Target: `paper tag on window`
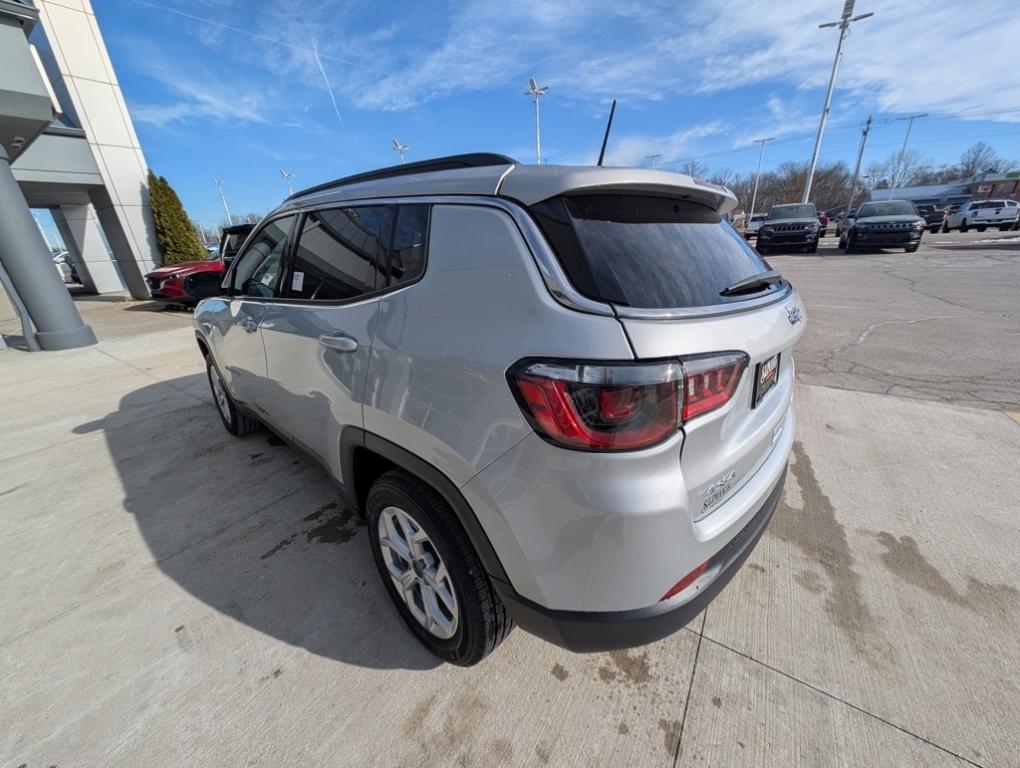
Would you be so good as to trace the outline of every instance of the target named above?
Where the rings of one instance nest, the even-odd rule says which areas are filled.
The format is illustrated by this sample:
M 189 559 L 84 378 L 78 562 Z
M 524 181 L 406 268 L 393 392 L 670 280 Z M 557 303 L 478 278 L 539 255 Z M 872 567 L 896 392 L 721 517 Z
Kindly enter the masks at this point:
M 303 289 L 304 273 L 299 271 L 293 272 L 292 281 L 292 290 L 300 293 Z

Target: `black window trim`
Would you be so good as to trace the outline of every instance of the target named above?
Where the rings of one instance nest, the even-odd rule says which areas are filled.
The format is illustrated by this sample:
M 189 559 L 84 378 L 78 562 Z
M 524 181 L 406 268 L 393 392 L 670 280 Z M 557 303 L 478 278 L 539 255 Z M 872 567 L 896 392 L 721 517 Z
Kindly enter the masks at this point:
M 353 203 L 333 202 L 312 206 L 295 211 L 299 215 L 297 237 L 291 237 L 286 258 L 286 265 L 281 272 L 284 282 L 280 284 L 284 286 L 292 271 L 298 242 L 306 220 L 309 215 L 321 211 L 361 207 L 380 207 L 396 211 L 401 205 L 412 205 L 425 206 L 427 210 L 427 218 L 425 240 L 425 251 L 422 270 L 415 279 L 395 284 L 389 284 L 381 288 L 346 299 L 333 300 L 313 299 L 306 299 L 283 296 L 262 300 L 274 303 L 290 304 L 302 306 L 345 306 L 376 299 L 417 284 L 424 278 L 428 268 L 433 207 L 434 203 L 409 200 L 395 202 L 375 203 L 369 200 Z M 391 219 L 386 251 L 388 260 L 397 221 L 398 212 Z M 389 283 L 389 273 L 386 279 Z

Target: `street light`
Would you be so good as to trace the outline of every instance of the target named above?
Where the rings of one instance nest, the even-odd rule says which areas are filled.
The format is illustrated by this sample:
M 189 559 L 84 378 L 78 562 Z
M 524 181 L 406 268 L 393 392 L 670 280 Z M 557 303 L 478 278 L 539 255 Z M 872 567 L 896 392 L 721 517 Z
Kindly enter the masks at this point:
M 896 120 L 907 121 L 907 129 L 902 147 L 897 159 L 892 177 L 890 188 L 895 189 L 902 180 L 898 179 L 899 173 L 904 160 L 906 150 L 914 120 L 927 117 L 929 113 L 920 113 L 898 118 Z
M 747 230 L 747 226 L 749 225 L 754 212 L 759 185 L 760 175 L 765 147 L 767 142 L 774 140 L 774 137 L 767 137 L 758 139 L 751 143 L 760 143 L 760 149 L 758 163 L 756 172 L 751 205 L 749 214 L 745 220 L 745 233 Z
M 875 15 L 870 12 L 854 16 L 853 11 L 856 0 L 846 0 L 840 20 L 819 25 L 819 28 L 829 28 L 838 27 L 840 31 L 838 43 L 822 112 L 802 198 L 803 203 L 809 202 L 815 169 L 817 164 L 822 138 L 830 109 L 835 80 L 846 34 L 851 24 Z
M 541 164 L 540 112 L 540 100 L 547 92 L 550 86 L 539 86 L 533 77 L 529 79 L 529 90 L 523 94 L 532 96 L 534 100 L 535 114 L 536 148 L 536 164 Z
M 402 166 L 404 163 L 404 156 L 406 152 L 410 151 L 411 147 L 408 145 L 404 145 L 400 143 L 396 138 L 392 140 L 393 145 L 393 149 L 399 153 L 400 163 Z
M 223 189 L 224 181 L 216 177 L 212 177 L 213 183 L 217 186 L 221 199 L 225 213 L 227 222 L 228 225 L 232 225 L 232 218 L 227 203 Z
M 280 173 L 287 185 L 288 193 L 291 197 L 293 194 L 291 180 L 295 177 L 294 173 L 280 169 Z
M 654 169 L 655 167 L 656 161 L 662 157 L 662 153 L 654 153 L 654 154 L 645 155 L 645 159 L 649 161 L 649 168 Z

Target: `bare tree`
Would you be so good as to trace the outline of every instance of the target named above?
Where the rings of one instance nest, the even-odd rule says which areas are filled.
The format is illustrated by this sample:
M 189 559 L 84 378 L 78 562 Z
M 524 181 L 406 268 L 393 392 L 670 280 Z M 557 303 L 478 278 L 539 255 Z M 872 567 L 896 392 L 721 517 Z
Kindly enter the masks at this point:
M 959 175 L 964 178 L 971 178 L 987 171 L 1002 171 L 1006 168 L 1000 167 L 1003 163 L 1002 159 L 992 147 L 984 142 L 977 142 L 962 153 L 958 167 Z
M 708 175 L 710 169 L 708 165 L 703 162 L 696 160 L 683 160 L 677 167 L 678 171 L 696 178 L 703 178 Z

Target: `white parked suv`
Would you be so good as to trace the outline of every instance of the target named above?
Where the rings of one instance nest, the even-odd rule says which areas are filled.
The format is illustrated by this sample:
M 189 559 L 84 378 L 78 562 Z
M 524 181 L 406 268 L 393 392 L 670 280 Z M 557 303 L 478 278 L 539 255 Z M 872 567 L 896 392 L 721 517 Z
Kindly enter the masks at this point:
M 989 227 L 998 227 L 1002 232 L 1016 227 L 1020 218 L 1020 205 L 1017 201 L 1006 199 L 993 200 L 972 201 L 962 205 L 958 210 L 947 217 L 942 228 L 942 232 L 948 232 L 953 229 L 957 229 L 961 232 L 966 232 L 972 227 L 981 233 Z
M 201 301 L 194 314 L 195 330 L 220 418 L 228 431 L 239 436 L 263 424 L 320 461 L 367 523 L 367 538 L 382 581 L 407 626 L 434 654 L 457 665 L 475 664 L 498 645 L 514 624 L 576 652 L 639 646 L 674 632 L 697 615 L 729 581 L 759 540 L 780 500 L 794 436 L 794 348 L 804 329 L 804 310 L 795 290 L 722 218 L 737 202 L 729 190 L 683 175 L 653 170 L 518 165 L 503 155 L 476 154 L 415 163 L 350 177 L 298 193 L 266 217 L 245 240 L 217 296 Z

